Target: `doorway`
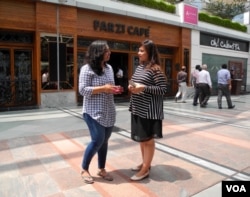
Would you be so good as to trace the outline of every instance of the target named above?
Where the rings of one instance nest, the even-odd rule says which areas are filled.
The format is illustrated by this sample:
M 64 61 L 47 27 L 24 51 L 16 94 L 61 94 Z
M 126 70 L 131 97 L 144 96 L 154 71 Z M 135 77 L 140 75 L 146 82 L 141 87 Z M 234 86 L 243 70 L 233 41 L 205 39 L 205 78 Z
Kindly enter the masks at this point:
M 128 58 L 128 54 L 126 53 L 112 52 L 111 55 L 110 59 L 108 63 L 109 64 L 112 66 L 114 73 L 115 85 L 119 85 L 123 87 L 124 91 L 123 93 L 119 95 L 115 95 L 115 97 L 127 97 L 128 95 Z M 122 76 L 120 78 L 117 74 L 117 73 L 119 70 L 120 68 L 122 72 Z
M 22 105 L 23 106 L 34 104 L 36 100 L 35 95 L 35 84 L 32 78 L 32 49 L 16 48 L 9 48 L 0 48 L 0 87 L 1 91 L 0 98 L 1 107 L 14 106 Z

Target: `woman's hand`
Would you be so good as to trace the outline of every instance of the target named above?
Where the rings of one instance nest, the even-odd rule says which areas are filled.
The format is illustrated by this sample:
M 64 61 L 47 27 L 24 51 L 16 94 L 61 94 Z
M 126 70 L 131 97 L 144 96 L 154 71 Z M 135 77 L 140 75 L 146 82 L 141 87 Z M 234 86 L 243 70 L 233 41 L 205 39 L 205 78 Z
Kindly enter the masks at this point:
M 128 90 L 134 94 L 139 94 L 143 92 L 146 86 L 142 84 L 138 83 L 135 83 L 135 86 L 130 85 L 128 86 Z
M 105 84 L 103 87 L 105 93 L 112 94 L 121 94 L 123 91 L 123 87 L 119 86 L 117 86 L 110 84 Z

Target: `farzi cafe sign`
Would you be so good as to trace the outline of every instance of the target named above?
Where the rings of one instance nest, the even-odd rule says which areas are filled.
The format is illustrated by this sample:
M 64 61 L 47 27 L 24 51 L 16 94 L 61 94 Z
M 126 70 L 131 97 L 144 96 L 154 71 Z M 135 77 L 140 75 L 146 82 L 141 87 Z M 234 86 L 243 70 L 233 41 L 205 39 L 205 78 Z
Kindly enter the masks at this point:
M 201 32 L 200 43 L 202 45 L 209 46 L 217 48 L 221 48 L 231 50 L 237 51 L 241 51 L 248 52 L 249 48 L 248 46 L 248 42 L 241 41 L 219 36 L 202 33 Z
M 131 25 L 127 26 L 123 24 L 108 22 L 96 20 L 94 20 L 93 23 L 93 27 L 95 31 L 96 31 L 119 34 L 125 34 L 138 36 L 143 37 L 149 37 L 150 33 L 150 28 L 145 28 L 134 26 Z

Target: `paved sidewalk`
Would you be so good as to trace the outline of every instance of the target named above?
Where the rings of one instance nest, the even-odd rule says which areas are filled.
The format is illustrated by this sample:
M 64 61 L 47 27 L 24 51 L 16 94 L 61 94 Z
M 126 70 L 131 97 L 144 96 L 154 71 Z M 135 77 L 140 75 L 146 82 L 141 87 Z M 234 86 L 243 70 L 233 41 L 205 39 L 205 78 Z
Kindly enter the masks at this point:
M 129 103 L 117 103 L 117 119 L 115 130 L 110 139 L 106 169 L 114 176 L 114 181 L 110 182 L 105 181 L 96 175 L 97 169 L 97 157 L 95 156 L 89 169 L 95 180 L 94 184 L 85 184 L 81 179 L 80 175 L 82 155 L 89 141 L 88 128 L 81 118 L 81 107 L 75 107 L 55 109 L 46 109 L 6 112 L 0 112 L 0 197 L 7 197 L 21 196 L 30 197 L 118 197 L 162 196 L 173 197 L 185 197 L 189 196 L 200 197 L 221 197 L 221 180 L 250 180 L 250 121 L 250 95 L 232 96 L 236 108 L 232 110 L 226 109 L 224 100 L 224 108 L 221 110 L 217 108 L 216 97 L 210 98 L 207 108 L 193 107 L 190 99 L 185 103 L 176 103 L 172 100 L 166 100 L 164 104 L 165 117 L 163 126 L 164 138 L 156 141 L 156 149 L 149 178 L 143 180 L 139 182 L 133 182 L 129 179 L 133 174 L 130 168 L 141 161 L 138 143 L 131 141 L 130 136 L 130 115 L 127 108 Z

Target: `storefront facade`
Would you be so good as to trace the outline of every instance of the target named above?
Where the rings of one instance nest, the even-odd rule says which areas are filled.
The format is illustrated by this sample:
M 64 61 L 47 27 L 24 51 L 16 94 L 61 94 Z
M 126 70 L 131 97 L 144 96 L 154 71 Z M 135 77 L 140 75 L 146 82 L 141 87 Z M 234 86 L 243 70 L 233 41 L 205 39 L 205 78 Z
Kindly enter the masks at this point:
M 94 40 L 99 39 L 103 39 L 108 41 L 111 51 L 111 60 L 107 63 L 111 64 L 115 73 L 119 67 L 124 71 L 124 77 L 121 83 L 125 90 L 124 94 L 119 97 L 127 98 L 129 94 L 126 89 L 128 80 L 131 76 L 138 63 L 137 52 L 141 42 L 146 39 L 152 39 L 158 45 L 161 56 L 162 66 L 169 80 L 170 94 L 175 92 L 177 88 L 174 82 L 176 74 L 178 71 L 176 64 L 184 64 L 189 66 L 190 58 L 190 41 L 191 29 L 126 16 L 76 7 L 50 3 L 39 1 L 17 1 L 13 0 L 7 1 L 0 0 L 0 5 L 1 9 L 0 18 L 1 27 L 0 32 L 0 78 L 2 91 L 1 96 L 1 109 L 21 108 L 26 108 L 30 106 L 45 107 L 61 107 L 81 103 L 82 98 L 78 94 L 78 74 L 81 67 L 84 63 L 84 55 L 90 43 Z
M 169 91 L 166 96 L 174 96 L 177 90 L 176 76 L 180 65 L 186 65 L 189 78 L 195 65 L 205 63 L 209 64 L 210 55 L 216 55 L 241 58 L 230 59 L 230 61 L 243 62 L 246 90 L 250 81 L 246 79 L 249 68 L 249 51 L 235 51 L 224 49 L 214 50 L 211 46 L 207 46 L 200 43 L 203 36 L 196 21 L 186 21 L 193 24 L 186 24 L 179 15 L 163 13 L 158 11 L 126 4 L 129 8 L 121 9 L 120 2 L 116 2 L 105 0 L 106 7 L 78 1 L 49 0 L 43 1 L 24 0 L 20 1 L 16 0 L 0 0 L 0 90 L 0 110 L 25 109 L 32 107 L 60 107 L 82 104 L 82 98 L 78 93 L 78 75 L 81 67 L 84 63 L 84 56 L 88 46 L 93 41 L 99 39 L 107 40 L 111 51 L 111 57 L 108 63 L 112 66 L 115 74 L 120 67 L 124 75 L 122 79 L 115 78 L 116 84 L 122 85 L 125 90 L 124 94 L 115 97 L 119 99 L 130 98 L 127 89 L 127 83 L 138 64 L 137 52 L 141 42 L 146 39 L 151 39 L 157 44 L 160 54 L 162 67 L 168 79 Z M 117 3 L 117 8 L 111 7 Z M 243 42 L 250 42 L 243 39 Z M 208 33 L 207 29 L 203 33 Z
M 250 75 L 249 70 L 250 64 L 249 41 L 242 39 L 239 37 L 229 37 L 229 36 L 212 32 L 211 33 L 192 30 L 192 37 L 193 38 L 192 45 L 192 54 L 196 54 L 192 56 L 192 70 L 198 64 L 207 64 L 209 73 L 211 77 L 213 89 L 212 90 L 212 94 L 215 95 L 217 94 L 217 73 L 221 68 L 221 64 L 227 64 L 232 76 L 232 85 L 233 85 L 231 93 L 234 95 L 238 95 L 242 93 L 250 93 L 250 81 L 249 77 Z

